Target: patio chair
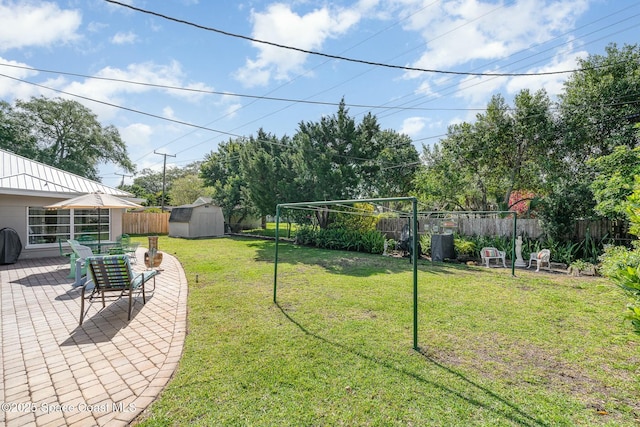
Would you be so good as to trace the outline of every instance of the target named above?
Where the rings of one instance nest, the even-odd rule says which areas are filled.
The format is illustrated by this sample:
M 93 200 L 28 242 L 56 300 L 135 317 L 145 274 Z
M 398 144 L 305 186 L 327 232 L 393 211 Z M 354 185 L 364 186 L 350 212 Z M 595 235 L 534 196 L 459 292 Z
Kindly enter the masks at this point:
M 116 300 L 122 297 L 128 297 L 128 321 L 131 317 L 133 298 L 133 293 L 137 291 L 142 294 L 143 304 L 146 304 L 145 288 L 145 284 L 149 279 L 153 278 L 153 288 L 155 291 L 155 276 L 159 273 L 155 270 L 151 270 L 138 273 L 134 273 L 131 267 L 128 255 L 105 255 L 107 256 L 91 257 L 86 259 L 91 280 L 84 285 L 82 289 L 81 302 L 81 311 L 79 323 L 82 325 L 85 312 L 84 304 L 85 302 L 85 293 L 90 283 L 93 282 L 93 288 L 90 295 L 86 299 L 92 302 L 94 298 L 101 297 L 103 309 L 106 305 L 105 302 L 107 294 L 111 298 Z
M 116 238 L 116 240 L 119 244 L 123 246 L 127 246 L 130 245 L 131 241 L 130 236 L 127 234 L 122 234 Z
M 92 249 L 86 246 L 78 244 L 74 244 L 73 249 L 75 257 L 74 265 L 75 267 L 73 273 L 74 273 L 75 281 L 73 285 L 75 287 L 81 286 L 86 283 L 87 277 L 87 266 L 86 262 L 87 258 L 94 256 Z
M 77 241 L 81 243 L 84 242 L 92 242 L 96 240 L 93 236 L 89 235 L 82 235 L 78 237 L 77 236 Z
M 542 249 L 541 251 L 532 253 L 530 255 L 529 264 L 527 268 L 531 268 L 533 262 L 536 262 L 537 267 L 536 272 L 540 272 L 540 268 L 545 262 L 547 265 L 547 270 L 550 271 L 550 249 Z
M 123 247 L 123 250 L 125 254 L 129 255 L 130 261 L 137 264 L 137 259 L 136 252 L 140 244 L 139 242 L 133 242 L 128 245 Z
M 61 256 L 69 258 L 73 253 L 72 249 L 70 252 L 65 252 L 62 246 L 62 239 L 58 237 L 57 241 L 58 241 L 59 248 L 60 254 Z
M 481 258 L 481 263 L 484 264 L 488 269 L 490 266 L 490 261 L 495 259 L 498 264 L 502 262 L 504 268 L 506 268 L 506 251 L 500 251 L 494 247 L 483 247 L 480 252 Z

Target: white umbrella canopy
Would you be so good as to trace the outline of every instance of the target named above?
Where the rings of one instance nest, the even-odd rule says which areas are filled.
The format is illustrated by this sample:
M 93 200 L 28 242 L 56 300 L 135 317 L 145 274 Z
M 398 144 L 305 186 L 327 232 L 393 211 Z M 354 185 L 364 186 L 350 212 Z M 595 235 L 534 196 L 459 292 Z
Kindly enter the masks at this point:
M 43 207 L 47 209 L 94 209 L 127 208 L 132 208 L 143 207 L 140 205 L 112 195 L 98 192 L 82 195 L 47 206 Z
M 55 203 L 44 207 L 46 209 L 98 209 L 98 241 L 100 244 L 101 238 L 101 234 L 100 230 L 101 226 L 101 219 L 100 210 L 105 209 L 132 208 L 143 207 L 140 205 L 109 194 L 98 192 L 94 192 L 74 197 L 70 199 Z

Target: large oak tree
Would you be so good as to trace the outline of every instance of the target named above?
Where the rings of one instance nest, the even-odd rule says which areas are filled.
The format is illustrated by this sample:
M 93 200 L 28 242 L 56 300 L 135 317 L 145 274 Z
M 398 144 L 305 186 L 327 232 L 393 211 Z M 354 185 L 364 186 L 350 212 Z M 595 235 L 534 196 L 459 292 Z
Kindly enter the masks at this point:
M 0 146 L 8 150 L 35 160 L 87 178 L 99 181 L 98 168 L 101 163 L 111 162 L 128 172 L 133 172 L 135 167 L 128 156 L 126 146 L 116 128 L 111 125 L 103 126 L 92 111 L 78 102 L 59 98 L 50 99 L 43 97 L 35 97 L 27 101 L 17 100 L 13 109 L 4 103 L 0 117 L 3 130 L 0 134 Z

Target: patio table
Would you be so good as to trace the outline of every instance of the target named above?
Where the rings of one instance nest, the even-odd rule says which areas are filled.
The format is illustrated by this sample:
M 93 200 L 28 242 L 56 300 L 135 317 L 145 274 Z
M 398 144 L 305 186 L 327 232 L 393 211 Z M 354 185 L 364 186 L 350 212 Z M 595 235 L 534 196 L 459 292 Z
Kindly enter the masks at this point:
M 85 246 L 90 247 L 95 254 L 103 254 L 103 249 L 105 250 L 112 247 L 120 245 L 120 243 L 116 241 L 106 241 L 104 240 L 100 241 L 95 240 L 91 241 L 80 241 L 79 243 Z

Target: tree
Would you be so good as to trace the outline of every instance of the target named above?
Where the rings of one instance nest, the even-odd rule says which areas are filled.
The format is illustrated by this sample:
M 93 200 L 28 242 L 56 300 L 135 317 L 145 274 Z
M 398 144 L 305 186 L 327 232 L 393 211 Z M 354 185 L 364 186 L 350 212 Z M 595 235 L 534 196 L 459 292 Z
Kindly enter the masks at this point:
M 300 192 L 311 200 L 323 200 L 346 199 L 356 194 L 360 184 L 358 169 L 354 166 L 358 157 L 356 127 L 354 119 L 348 115 L 348 110 L 342 100 L 337 114 L 322 117 L 319 122 L 301 122 L 294 138 L 295 143 L 298 149 L 296 163 L 295 163 Z
M 37 142 L 34 137 L 29 134 L 28 129 L 21 125 L 15 116 L 15 113 L 11 105 L 4 101 L 0 101 L 0 148 L 22 156 L 27 158 L 36 159 L 38 152 Z
M 414 179 L 417 172 L 421 167 L 420 157 L 409 136 L 390 130 L 384 130 L 377 133 L 374 138 L 379 141 L 376 145 L 378 152 L 369 154 L 376 159 L 372 174 L 363 174 L 363 179 L 369 185 L 362 185 L 366 190 L 363 195 L 370 198 L 379 197 L 404 197 L 414 192 Z M 365 146 L 371 145 L 365 142 Z
M 244 143 L 241 158 L 241 166 L 243 175 L 246 181 L 246 188 L 248 196 L 252 203 L 263 217 L 267 215 L 274 215 L 277 203 L 290 202 L 297 197 L 294 187 L 295 173 L 293 162 L 293 156 L 294 148 L 289 137 L 279 139 L 260 128 L 256 137 L 251 137 Z
M 515 95 L 513 109 L 501 95 L 494 95 L 488 104 L 486 112 L 477 114 L 475 123 L 463 123 L 450 126 L 446 137 L 432 149 L 423 146 L 423 156 L 426 163 L 424 172 L 420 173 L 416 184 L 422 197 L 437 208 L 472 210 L 508 209 L 512 191 L 539 191 L 544 185 L 545 168 L 552 164 L 549 159 L 554 155 L 552 149 L 555 136 L 555 123 L 550 111 L 550 102 L 546 93 L 542 90 L 532 94 L 526 89 Z
M 470 175 L 463 168 L 459 167 L 458 159 L 447 149 L 437 143 L 430 147 L 423 145 L 423 153 L 422 160 L 425 166 L 416 173 L 414 185 L 417 197 L 430 209 L 447 211 L 454 210 L 473 210 L 475 203 L 470 202 L 477 199 L 477 194 L 473 189 L 473 185 L 470 179 Z
M 626 45 L 619 50 L 615 43 L 606 47 L 606 55 L 590 55 L 585 59 L 579 60 L 579 70 L 572 74 L 564 85 L 564 92 L 560 97 L 560 108 L 563 134 L 562 139 L 565 155 L 570 155 L 573 167 L 579 167 L 591 158 L 610 154 L 616 146 L 625 145 L 632 148 L 638 146 L 640 139 L 630 118 L 638 113 L 638 94 L 640 90 L 640 48 L 636 45 Z
M 148 206 L 157 206 L 161 204 L 162 192 L 163 172 L 149 168 L 145 168 L 141 172 L 137 173 L 132 186 L 123 186 L 121 189 L 128 191 L 139 197 L 146 199 Z M 174 182 L 178 179 L 186 176 L 199 174 L 200 168 L 202 161 L 193 162 L 182 168 L 176 167 L 167 167 L 165 173 L 165 190 L 166 194 L 165 203 L 176 206 L 176 202 L 171 199 L 171 189 Z
M 78 102 L 60 98 L 50 99 L 40 97 L 25 101 L 17 100 L 12 113 L 12 121 L 20 124 L 19 135 L 28 135 L 34 140 L 37 146 L 33 159 L 75 174 L 99 181 L 98 164 L 106 162 L 113 162 L 127 172 L 133 172 L 135 167 L 128 157 L 126 147 L 115 127 L 111 125 L 104 127 L 99 123 L 95 114 Z M 32 140 L 21 137 L 20 142 L 30 144 Z M 23 149 L 32 149 L 23 145 Z
M 227 217 L 257 212 L 263 216 L 275 213 L 276 204 L 294 202 L 359 198 L 386 197 L 405 195 L 412 189 L 414 171 L 419 167 L 419 156 L 408 137 L 389 130 L 381 131 L 376 118 L 368 113 L 358 125 L 349 114 L 343 99 L 336 114 L 324 117 L 318 122 L 300 122 L 295 136 L 279 138 L 260 129 L 254 138 L 232 140 L 219 146 L 218 152 L 209 154 L 201 169 L 201 176 L 207 185 L 214 186 L 215 196 L 223 208 L 229 210 Z M 331 220 L 328 210 L 320 210 L 316 215 L 321 228 L 326 228 Z
M 146 206 L 155 206 L 159 204 L 159 199 L 156 200 L 156 195 L 148 193 L 146 189 L 135 183 L 131 185 L 126 185 L 128 184 L 118 186 L 119 189 L 123 190 L 135 195 L 136 197 L 142 199 L 146 199 L 142 204 Z
M 625 145 L 621 145 L 614 148 L 611 154 L 591 159 L 588 163 L 595 168 L 596 175 L 590 186 L 596 202 L 594 209 L 600 215 L 614 220 L 625 218 L 626 214 L 627 198 L 634 192 L 634 177 L 640 176 L 640 146 L 632 149 Z
M 488 105 L 486 113 L 478 115 L 475 125 L 477 133 L 476 137 L 481 141 L 481 151 L 473 153 L 482 158 L 483 164 L 490 167 L 486 171 L 493 181 L 501 186 L 503 195 L 500 205 L 503 210 L 508 207 L 511 192 L 515 190 L 536 190 L 542 186 L 541 178 L 544 174 L 544 166 L 549 164 L 550 148 L 555 138 L 555 130 L 554 121 L 550 112 L 550 101 L 545 91 L 541 90 L 533 94 L 526 89 L 519 92 L 514 99 L 514 108 L 510 108 L 501 95 L 494 95 Z
M 622 160 L 620 156 L 631 152 L 624 150 L 616 152 L 616 147 L 623 146 L 633 149 L 640 142 L 639 135 L 634 131 L 631 119 L 638 112 L 637 95 L 640 85 L 640 51 L 636 44 L 619 49 L 613 43 L 606 48 L 606 55 L 592 55 L 579 61 L 580 70 L 573 73 L 565 83 L 563 92 L 559 98 L 559 135 L 547 160 L 553 162 L 545 171 L 546 194 L 542 200 L 540 212 L 551 236 L 566 237 L 570 235 L 570 225 L 577 219 L 594 217 L 594 212 L 612 218 L 621 216 L 618 202 L 623 197 L 628 178 L 615 174 L 615 168 L 633 159 Z
M 205 187 L 203 179 L 194 174 L 189 174 L 174 180 L 168 193 L 170 199 L 173 205 L 176 206 L 190 204 L 197 200 L 200 197 L 211 197 L 213 193 L 212 189 Z
M 564 176 L 557 176 L 552 179 L 550 183 L 550 192 L 540 199 L 538 213 L 544 229 L 548 236 L 559 241 L 571 239 L 576 219 L 587 219 L 593 217 L 593 208 L 595 204 L 593 197 L 588 185 L 582 176 L 568 174 Z
M 212 197 L 223 210 L 223 215 L 233 231 L 239 231 L 242 221 L 257 211 L 251 201 L 246 186 L 246 180 L 241 168 L 241 155 L 244 143 L 240 138 L 219 144 L 217 153 L 213 151 L 207 155 L 201 167 L 200 176 L 203 180 L 205 185 L 212 187 Z
M 463 123 L 449 126 L 448 134 L 433 151 L 424 148 L 424 159 L 426 163 L 426 172 L 420 176 L 424 181 L 415 183 L 421 194 L 430 195 L 432 202 L 436 201 L 442 206 L 458 207 L 464 210 L 478 210 L 483 211 L 495 209 L 502 190 L 504 186 L 504 175 L 494 173 L 497 161 L 494 157 L 493 150 L 490 146 L 490 138 L 484 137 L 482 129 L 473 124 Z
M 409 138 L 391 131 L 381 131 L 375 116 L 368 113 L 358 125 L 349 114 L 343 99 L 336 114 L 322 117 L 319 122 L 301 122 L 292 141 L 295 148 L 293 163 L 295 169 L 296 199 L 290 201 L 333 200 L 377 197 L 384 194 L 389 195 L 397 194 L 411 188 L 413 174 L 418 165 L 418 155 Z M 315 214 L 321 228 L 326 228 L 331 220 L 329 210 L 318 209 Z

